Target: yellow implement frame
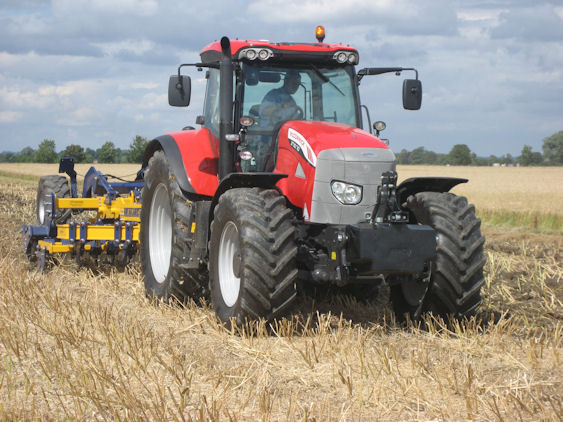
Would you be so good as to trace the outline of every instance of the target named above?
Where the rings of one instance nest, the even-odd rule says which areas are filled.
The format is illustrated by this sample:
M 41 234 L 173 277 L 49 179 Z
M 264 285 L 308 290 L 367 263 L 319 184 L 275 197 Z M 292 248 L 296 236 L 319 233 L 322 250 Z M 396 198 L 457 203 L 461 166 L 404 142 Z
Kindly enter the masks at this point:
M 140 222 L 141 203 L 137 201 L 136 195 L 132 192 L 126 197 L 118 197 L 112 200 L 107 197 L 79 198 L 55 198 L 55 207 L 59 209 L 98 209 L 98 218 L 103 219 L 118 219 L 124 221 L 129 221 Z
M 137 246 L 139 241 L 141 203 L 132 191 L 127 197 L 118 197 L 111 199 L 108 195 L 90 198 L 54 198 L 55 209 L 92 210 L 97 210 L 97 218 L 88 223 L 79 223 L 57 224 L 56 229 L 56 238 L 38 240 L 37 244 L 48 253 L 66 253 L 74 251 L 77 246 L 86 251 L 97 248 L 104 252 L 112 245 L 120 250 L 128 249 L 133 245 Z M 113 224 L 107 224 L 108 220 L 114 220 Z

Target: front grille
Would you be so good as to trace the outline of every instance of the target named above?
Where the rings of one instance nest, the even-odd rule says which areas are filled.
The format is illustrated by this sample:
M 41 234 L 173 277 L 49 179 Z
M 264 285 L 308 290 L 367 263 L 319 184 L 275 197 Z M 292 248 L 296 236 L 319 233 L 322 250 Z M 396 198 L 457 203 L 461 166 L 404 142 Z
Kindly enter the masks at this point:
M 319 153 L 316 169 L 310 217 L 310 222 L 330 224 L 354 224 L 365 221 L 370 218 L 376 200 L 377 188 L 380 183 L 382 173 L 391 170 L 395 170 L 395 155 L 388 149 L 358 148 L 325 150 Z M 331 180 L 339 180 L 363 186 L 363 194 L 362 201 L 356 205 L 343 205 L 332 195 L 330 184 Z

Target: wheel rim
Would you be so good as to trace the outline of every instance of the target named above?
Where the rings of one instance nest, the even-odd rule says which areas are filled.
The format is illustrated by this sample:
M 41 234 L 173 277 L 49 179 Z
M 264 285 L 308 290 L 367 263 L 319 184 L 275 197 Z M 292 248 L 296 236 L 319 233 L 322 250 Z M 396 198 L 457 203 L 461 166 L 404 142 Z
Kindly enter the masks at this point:
M 45 218 L 45 200 L 42 196 L 42 198 L 40 198 L 38 205 L 38 219 L 40 224 L 44 224 Z
M 155 279 L 158 283 L 162 283 L 167 277 L 170 265 L 170 260 L 172 245 L 172 212 L 167 189 L 163 182 L 156 187 L 154 192 L 150 207 L 149 222 L 149 251 L 151 267 Z
M 218 258 L 218 275 L 221 294 L 224 302 L 228 307 L 232 307 L 236 302 L 238 298 L 240 289 L 240 259 L 238 233 L 238 229 L 234 222 L 228 221 L 223 228 L 219 245 Z

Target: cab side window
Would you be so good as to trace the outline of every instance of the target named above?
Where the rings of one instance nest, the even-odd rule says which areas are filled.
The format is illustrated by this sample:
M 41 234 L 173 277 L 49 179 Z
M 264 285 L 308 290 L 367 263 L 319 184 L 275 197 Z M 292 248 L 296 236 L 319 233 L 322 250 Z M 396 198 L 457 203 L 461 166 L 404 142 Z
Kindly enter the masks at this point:
M 204 126 L 212 131 L 215 136 L 219 137 L 219 125 L 220 121 L 219 108 L 219 80 L 220 75 L 218 69 L 210 69 L 209 72 L 204 109 L 205 122 Z
M 352 90 L 353 86 L 350 82 L 350 75 L 343 70 L 332 71 L 323 69 L 325 77 L 329 78 L 331 83 L 323 83 L 322 88 L 322 98 L 323 120 L 344 123 L 352 126 L 356 126 L 355 102 L 354 94 Z

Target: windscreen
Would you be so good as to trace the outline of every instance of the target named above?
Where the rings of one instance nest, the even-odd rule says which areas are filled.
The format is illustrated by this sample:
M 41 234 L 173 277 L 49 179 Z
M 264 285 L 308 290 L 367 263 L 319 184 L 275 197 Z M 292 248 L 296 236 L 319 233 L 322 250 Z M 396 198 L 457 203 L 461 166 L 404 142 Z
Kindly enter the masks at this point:
M 318 67 L 310 64 L 299 67 L 271 67 L 247 65 L 244 67 L 243 100 L 242 115 L 254 117 L 256 124 L 254 129 L 264 131 L 275 130 L 282 123 L 289 120 L 309 120 L 337 122 L 357 127 L 358 124 L 354 81 L 352 67 Z

